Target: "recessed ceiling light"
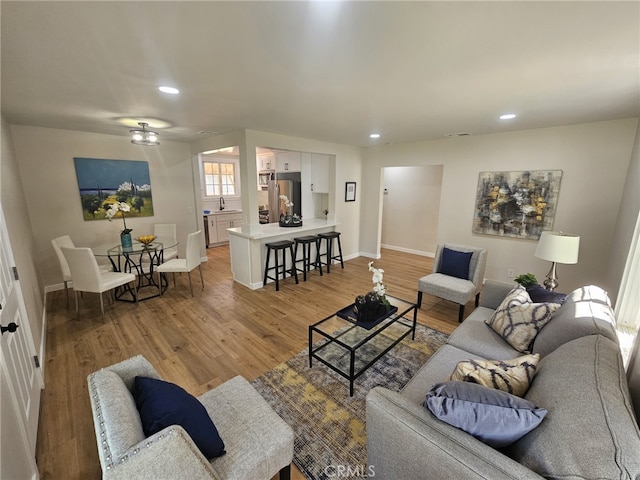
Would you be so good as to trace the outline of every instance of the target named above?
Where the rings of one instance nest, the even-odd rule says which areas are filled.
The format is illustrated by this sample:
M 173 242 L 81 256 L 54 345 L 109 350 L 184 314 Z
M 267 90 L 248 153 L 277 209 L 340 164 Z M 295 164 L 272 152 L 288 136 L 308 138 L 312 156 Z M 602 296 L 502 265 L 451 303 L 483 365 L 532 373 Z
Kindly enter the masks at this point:
M 380 134 L 378 133 L 373 133 L 368 136 L 372 139 L 376 139 L 380 138 Z
M 159 90 L 164 93 L 171 94 L 178 94 L 180 93 L 178 89 L 173 87 L 167 86 L 159 86 L 158 89 Z
M 500 115 L 499 119 L 502 120 L 508 120 L 516 118 L 516 114 L 508 113 L 510 114 L 506 114 Z

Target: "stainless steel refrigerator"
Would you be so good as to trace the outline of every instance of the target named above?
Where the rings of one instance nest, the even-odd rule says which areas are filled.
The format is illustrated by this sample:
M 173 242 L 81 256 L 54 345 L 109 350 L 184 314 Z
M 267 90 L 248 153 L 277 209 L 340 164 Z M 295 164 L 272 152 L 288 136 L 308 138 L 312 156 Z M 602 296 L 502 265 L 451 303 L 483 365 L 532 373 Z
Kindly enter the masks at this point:
M 299 173 L 287 173 L 283 174 L 277 174 L 277 180 L 269 180 L 268 187 L 269 213 L 269 223 L 279 222 L 280 217 L 286 210 L 284 205 L 284 201 L 280 199 L 280 195 L 286 195 L 288 199 L 294 203 L 293 209 L 293 213 L 301 216 L 301 185 Z

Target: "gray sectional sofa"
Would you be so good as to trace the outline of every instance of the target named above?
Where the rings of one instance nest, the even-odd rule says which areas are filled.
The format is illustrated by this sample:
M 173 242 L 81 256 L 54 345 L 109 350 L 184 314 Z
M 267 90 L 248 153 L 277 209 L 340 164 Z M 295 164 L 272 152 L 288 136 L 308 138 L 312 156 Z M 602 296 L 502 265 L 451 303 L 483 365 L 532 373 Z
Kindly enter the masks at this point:
M 442 479 L 447 478 L 520 479 L 640 479 L 640 433 L 634 414 L 615 329 L 615 319 L 606 293 L 597 286 L 586 286 L 573 291 L 535 338 L 531 352 L 541 355 L 535 377 L 523 398 L 549 411 L 539 426 L 508 447 L 494 449 L 469 434 L 438 419 L 422 404 L 431 386 L 446 380 L 459 361 L 471 359 L 504 360 L 522 356 L 485 323 L 514 285 L 488 281 L 482 293 L 480 306 L 455 330 L 446 344 L 437 351 L 399 393 L 378 386 L 368 393 L 366 407 L 367 449 L 368 463 L 378 479 Z

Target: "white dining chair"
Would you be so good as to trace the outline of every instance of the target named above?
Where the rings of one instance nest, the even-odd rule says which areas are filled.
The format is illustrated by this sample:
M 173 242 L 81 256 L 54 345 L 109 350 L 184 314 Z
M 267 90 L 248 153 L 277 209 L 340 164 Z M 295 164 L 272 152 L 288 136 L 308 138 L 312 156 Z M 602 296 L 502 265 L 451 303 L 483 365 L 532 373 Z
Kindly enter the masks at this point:
M 175 273 L 180 272 L 184 272 L 188 273 L 191 294 L 193 297 L 193 291 L 190 272 L 197 267 L 199 268 L 202 287 L 204 290 L 204 281 L 201 266 L 201 248 L 204 243 L 204 237 L 201 229 L 188 235 L 187 242 L 186 259 L 175 258 L 163 263 L 157 267 L 158 274 L 168 273 L 172 273 L 175 287 Z M 160 277 L 158 284 L 162 295 L 163 294 L 161 284 L 162 280 Z
M 104 320 L 104 310 L 103 293 L 125 284 L 132 283 L 131 292 L 137 304 L 138 300 L 135 285 L 136 276 L 132 273 L 116 272 L 101 272 L 91 248 L 72 248 L 62 247 L 61 250 L 68 264 L 75 294 L 76 308 L 76 313 L 79 318 L 78 292 L 83 292 L 98 293 L 100 296 L 100 301 L 102 317 Z
M 176 229 L 176 224 L 154 224 L 154 235 L 159 239 L 167 241 L 171 241 L 173 246 L 163 250 L 163 259 L 165 262 L 174 258 L 178 258 L 178 253 L 176 245 L 177 244 Z
M 66 297 L 67 309 L 69 308 L 69 300 L 68 283 L 72 280 L 69 266 L 66 259 L 61 250 L 62 247 L 71 248 L 75 247 L 69 235 L 65 235 L 60 237 L 52 239 L 51 242 L 58 259 L 63 278 Z
M 63 236 L 52 239 L 51 242 L 59 262 L 61 271 L 62 272 L 66 298 L 67 308 L 69 308 L 69 299 L 68 282 L 72 281 L 70 269 L 66 259 L 61 250 L 62 247 L 69 248 L 75 248 L 75 245 L 68 234 Z M 99 265 L 99 267 L 102 272 L 112 271 L 112 266 L 105 264 Z

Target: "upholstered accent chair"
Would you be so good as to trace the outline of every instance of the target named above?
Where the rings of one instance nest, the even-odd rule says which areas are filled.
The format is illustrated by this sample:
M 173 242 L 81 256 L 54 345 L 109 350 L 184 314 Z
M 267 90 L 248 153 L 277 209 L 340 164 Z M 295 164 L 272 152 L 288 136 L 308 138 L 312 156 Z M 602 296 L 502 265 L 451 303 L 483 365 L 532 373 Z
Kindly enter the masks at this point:
M 458 322 L 463 322 L 465 306 L 475 295 L 475 305 L 478 306 L 480 292 L 482 288 L 487 259 L 487 250 L 469 246 L 450 244 L 442 244 L 437 246 L 432 273 L 419 279 L 418 286 L 418 296 L 417 303 L 419 309 L 422 302 L 423 292 L 459 304 L 459 311 Z
M 139 355 L 89 374 L 88 386 L 100 462 L 105 480 L 181 479 L 198 480 L 202 479 L 225 480 L 269 480 L 279 473 L 279 480 L 289 480 L 293 455 L 294 434 L 291 428 L 270 406 L 245 378 L 236 376 L 198 397 L 201 407 L 214 423 L 225 449 L 219 457 L 207 458 L 182 423 L 173 424 L 166 420 L 166 408 L 154 423 L 165 422 L 167 426 L 148 436 L 145 432 L 145 414 L 139 411 L 137 405 L 140 385 L 135 377 L 162 380 L 155 368 L 143 356 Z M 171 417 L 184 419 L 194 412 L 191 404 L 187 410 Z

